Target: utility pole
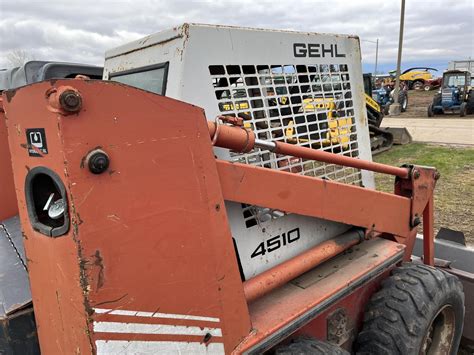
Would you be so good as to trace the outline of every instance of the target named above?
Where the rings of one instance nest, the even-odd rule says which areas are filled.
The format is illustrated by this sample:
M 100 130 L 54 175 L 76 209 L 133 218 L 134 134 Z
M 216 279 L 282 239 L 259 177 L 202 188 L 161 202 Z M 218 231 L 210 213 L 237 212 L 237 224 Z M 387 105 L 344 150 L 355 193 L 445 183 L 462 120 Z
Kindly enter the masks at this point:
M 374 76 L 374 80 L 376 79 L 377 75 L 378 56 L 378 48 L 379 44 L 379 40 L 377 37 L 376 44 L 376 50 L 375 61 Z
M 396 80 L 394 94 L 394 98 L 393 96 L 394 101 L 392 105 L 390 105 L 389 111 L 392 116 L 400 115 L 401 110 L 400 105 L 398 101 L 400 85 L 400 72 L 402 51 L 404 24 L 405 4 L 405 0 L 401 0 L 401 11 L 400 24 L 399 37 L 398 56 L 397 61 Z
M 361 41 L 366 42 L 372 43 L 376 44 L 375 64 L 373 80 L 375 80 L 376 76 L 377 76 L 378 60 L 378 54 L 379 40 L 377 37 L 376 41 L 361 39 Z

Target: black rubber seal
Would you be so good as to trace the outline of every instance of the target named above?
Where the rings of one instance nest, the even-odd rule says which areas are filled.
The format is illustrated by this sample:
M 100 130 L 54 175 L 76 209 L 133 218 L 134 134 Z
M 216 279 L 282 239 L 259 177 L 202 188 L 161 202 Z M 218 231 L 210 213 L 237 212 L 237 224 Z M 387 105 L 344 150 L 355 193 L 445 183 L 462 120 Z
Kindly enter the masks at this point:
M 53 171 L 45 167 L 35 167 L 29 171 L 25 179 L 25 193 L 27 210 L 30 222 L 34 230 L 49 237 L 58 237 L 66 234 L 69 230 L 70 225 L 66 190 L 64 185 L 59 176 Z M 53 227 L 41 223 L 36 212 L 33 193 L 34 193 L 32 183 L 33 185 L 34 178 L 41 174 L 46 175 L 51 178 L 54 184 L 58 190 L 62 198 L 66 203 L 66 207 L 64 213 L 64 222 L 61 226 Z

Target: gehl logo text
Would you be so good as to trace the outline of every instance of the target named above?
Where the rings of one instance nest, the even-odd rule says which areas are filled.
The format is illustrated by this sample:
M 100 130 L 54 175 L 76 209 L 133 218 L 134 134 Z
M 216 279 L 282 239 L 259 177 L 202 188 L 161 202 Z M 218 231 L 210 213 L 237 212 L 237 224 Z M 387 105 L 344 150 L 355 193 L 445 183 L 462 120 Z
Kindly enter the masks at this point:
M 332 44 L 328 45 L 316 43 L 294 43 L 293 45 L 294 57 L 311 57 L 315 58 L 336 57 L 346 57 L 346 55 L 338 52 L 338 48 L 337 44 Z

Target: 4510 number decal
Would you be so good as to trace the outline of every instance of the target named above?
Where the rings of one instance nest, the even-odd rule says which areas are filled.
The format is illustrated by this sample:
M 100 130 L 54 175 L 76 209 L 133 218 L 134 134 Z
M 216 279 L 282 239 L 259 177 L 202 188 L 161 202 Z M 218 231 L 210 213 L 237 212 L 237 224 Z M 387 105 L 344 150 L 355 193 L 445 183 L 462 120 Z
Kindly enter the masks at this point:
M 251 259 L 260 255 L 265 255 L 266 253 L 270 253 L 282 247 L 292 243 L 300 239 L 300 232 L 299 228 L 295 228 L 285 233 L 278 235 L 260 243 L 251 255 Z

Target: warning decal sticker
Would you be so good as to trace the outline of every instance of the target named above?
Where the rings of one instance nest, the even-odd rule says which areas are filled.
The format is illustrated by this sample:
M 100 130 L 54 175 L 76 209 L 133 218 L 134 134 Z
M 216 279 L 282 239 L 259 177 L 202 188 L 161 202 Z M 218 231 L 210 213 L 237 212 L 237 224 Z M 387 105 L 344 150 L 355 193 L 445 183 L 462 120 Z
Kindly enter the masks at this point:
M 30 129 L 26 129 L 27 143 L 29 156 L 37 157 L 41 157 L 46 154 L 48 154 L 47 144 L 45 132 L 45 128 L 32 128 Z

